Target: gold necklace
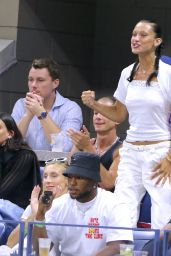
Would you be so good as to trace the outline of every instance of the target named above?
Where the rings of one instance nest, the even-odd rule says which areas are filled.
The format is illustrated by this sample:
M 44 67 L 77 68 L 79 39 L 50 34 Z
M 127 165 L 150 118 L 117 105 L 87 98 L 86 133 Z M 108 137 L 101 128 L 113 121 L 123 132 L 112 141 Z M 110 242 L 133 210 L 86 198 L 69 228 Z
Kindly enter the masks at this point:
M 147 72 L 146 70 L 141 69 L 140 71 L 140 68 L 138 72 L 144 74 L 148 73 Z
M 96 195 L 92 200 L 85 203 L 79 203 L 76 199 L 75 201 L 75 205 L 79 211 L 84 217 L 88 211 L 94 204 L 97 198 L 97 193 Z
M 149 69 L 146 70 L 140 66 L 140 63 L 139 63 L 136 69 L 136 72 L 143 75 L 149 74 L 152 73 L 147 70 Z M 153 66 L 150 66 L 150 70 L 151 68 Z

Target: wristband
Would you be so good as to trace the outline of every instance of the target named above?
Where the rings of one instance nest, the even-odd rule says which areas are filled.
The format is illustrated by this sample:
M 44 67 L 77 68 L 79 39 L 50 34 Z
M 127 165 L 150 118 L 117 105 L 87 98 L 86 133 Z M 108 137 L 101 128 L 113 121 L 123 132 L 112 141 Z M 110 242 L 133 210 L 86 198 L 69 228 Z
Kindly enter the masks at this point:
M 34 222 L 40 222 L 40 224 L 38 223 L 34 224 L 34 226 L 41 228 L 45 227 L 45 220 L 40 221 L 35 219 Z
M 26 236 L 28 231 L 27 227 L 25 227 L 24 230 L 24 238 Z
M 168 154 L 166 157 L 166 158 L 171 164 L 171 159 Z

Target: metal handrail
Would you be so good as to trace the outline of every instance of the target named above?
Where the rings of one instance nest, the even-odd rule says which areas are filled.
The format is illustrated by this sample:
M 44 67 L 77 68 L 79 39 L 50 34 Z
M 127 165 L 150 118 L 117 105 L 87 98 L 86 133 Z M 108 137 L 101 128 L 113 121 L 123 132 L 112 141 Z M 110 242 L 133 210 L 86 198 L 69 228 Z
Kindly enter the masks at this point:
M 143 235 L 141 236 L 137 236 L 136 232 L 146 232 L 144 233 L 145 235 L 148 231 L 150 234 L 150 239 L 153 239 L 154 243 L 154 245 L 153 256 L 162 256 L 160 255 L 159 254 L 159 244 L 160 230 L 156 229 L 151 229 L 133 228 L 120 227 L 104 226 L 98 226 L 98 228 L 105 229 L 117 229 L 128 230 L 132 230 L 134 234 L 134 239 L 143 239 Z M 29 222 L 28 225 L 27 246 L 27 256 L 31 255 L 32 249 L 32 236 L 33 226 L 36 224 L 42 224 L 42 222 L 35 221 L 33 222 Z M 67 226 L 72 228 L 73 227 L 93 228 L 94 228 L 94 226 L 88 225 L 69 224 L 55 223 L 45 223 L 45 225 L 56 226 L 61 226 L 65 227 Z M 144 239 L 146 239 L 145 236 Z

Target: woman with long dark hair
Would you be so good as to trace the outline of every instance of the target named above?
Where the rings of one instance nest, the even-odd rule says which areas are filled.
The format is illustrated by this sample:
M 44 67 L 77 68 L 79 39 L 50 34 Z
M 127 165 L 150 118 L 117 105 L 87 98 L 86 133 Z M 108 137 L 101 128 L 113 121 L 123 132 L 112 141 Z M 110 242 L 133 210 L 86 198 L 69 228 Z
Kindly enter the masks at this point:
M 129 227 L 135 227 L 138 219 L 140 202 L 146 191 L 148 191 L 151 197 L 152 205 L 151 210 L 152 228 L 162 228 L 171 218 L 171 141 L 170 126 L 171 120 L 170 116 L 171 112 L 171 67 L 160 60 L 163 43 L 161 28 L 156 22 L 148 20 L 141 20 L 135 26 L 132 33 L 131 42 L 131 47 L 132 53 L 138 56 L 136 62 L 127 67 L 122 71 L 118 86 L 114 94 L 117 100 L 115 106 L 106 106 L 95 101 L 95 96 L 93 91 L 85 91 L 82 95 L 82 100 L 86 105 L 116 122 L 120 123 L 124 121 L 129 114 L 130 127 L 127 132 L 126 140 L 124 141 L 123 146 L 120 150 L 120 163 L 118 169 L 118 175 L 114 194 L 118 203 L 118 213 L 121 219 L 120 226 L 122 226 L 122 221 L 127 215 Z
M 41 185 L 41 178 L 39 164 L 37 158 L 35 154 L 24 141 L 22 136 L 13 118 L 9 114 L 5 113 L 0 113 L 0 219 L 11 220 L 19 220 L 24 208 L 25 208 L 30 204 L 29 200 L 31 196 L 31 192 L 35 185 Z M 12 225 L 10 229 L 7 233 L 11 231 Z M 1 236 L 1 241 L 3 240 Z
M 41 185 L 41 179 L 39 166 L 37 158 L 35 154 L 24 141 L 22 136 L 13 118 L 9 114 L 5 113 L 0 113 L 0 198 L 7 199 L 21 207 L 24 208 L 29 204 L 29 201 L 33 187 L 38 184 Z

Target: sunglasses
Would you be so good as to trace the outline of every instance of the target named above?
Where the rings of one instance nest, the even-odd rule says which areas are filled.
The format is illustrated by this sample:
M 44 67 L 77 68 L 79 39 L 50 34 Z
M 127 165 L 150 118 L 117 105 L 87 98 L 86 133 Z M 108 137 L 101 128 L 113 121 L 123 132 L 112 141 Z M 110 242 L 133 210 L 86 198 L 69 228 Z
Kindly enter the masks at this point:
M 45 161 L 45 165 L 56 163 L 64 163 L 68 165 L 68 161 L 67 157 L 58 157 L 60 158 L 55 158 Z

